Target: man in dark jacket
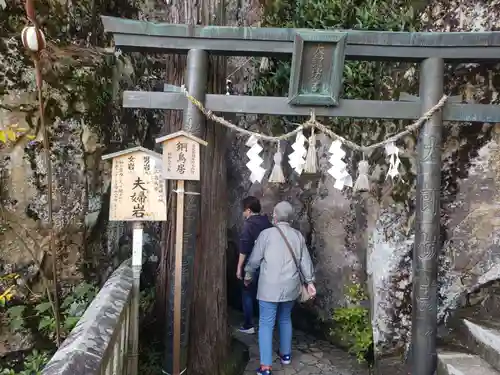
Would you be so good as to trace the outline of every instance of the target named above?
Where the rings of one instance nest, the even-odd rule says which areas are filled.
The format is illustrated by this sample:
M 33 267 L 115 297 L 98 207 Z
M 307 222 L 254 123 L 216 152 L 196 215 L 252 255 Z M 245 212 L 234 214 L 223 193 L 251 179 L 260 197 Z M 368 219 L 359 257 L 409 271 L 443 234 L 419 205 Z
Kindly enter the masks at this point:
M 244 268 L 249 257 L 253 249 L 256 240 L 262 231 L 272 226 L 267 216 L 260 214 L 261 210 L 261 206 L 260 201 L 255 197 L 249 196 L 242 200 L 243 212 L 245 220 L 240 237 L 239 259 L 236 274 L 238 279 L 243 280 L 244 272 Z M 244 316 L 244 322 L 239 332 L 251 334 L 255 333 L 253 321 L 253 307 L 256 296 L 257 284 L 257 277 L 255 277 L 251 284 L 246 287 L 242 281 L 242 304 Z

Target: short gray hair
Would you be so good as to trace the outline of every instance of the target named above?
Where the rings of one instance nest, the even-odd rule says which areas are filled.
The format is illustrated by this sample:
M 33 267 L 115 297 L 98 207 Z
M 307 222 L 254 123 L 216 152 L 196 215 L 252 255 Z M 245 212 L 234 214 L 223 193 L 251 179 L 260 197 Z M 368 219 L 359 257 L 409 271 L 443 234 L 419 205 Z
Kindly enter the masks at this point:
M 286 201 L 282 201 L 277 204 L 274 208 L 273 212 L 275 221 L 280 222 L 289 222 L 293 219 L 293 215 L 294 213 L 292 205 L 290 203 Z

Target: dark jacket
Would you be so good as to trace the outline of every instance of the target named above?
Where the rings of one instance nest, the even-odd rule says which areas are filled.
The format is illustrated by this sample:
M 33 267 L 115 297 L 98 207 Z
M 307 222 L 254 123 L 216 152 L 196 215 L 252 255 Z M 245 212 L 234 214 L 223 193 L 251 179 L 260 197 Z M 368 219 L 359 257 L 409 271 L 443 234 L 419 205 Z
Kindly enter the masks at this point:
M 247 261 L 249 256 L 252 252 L 255 242 L 262 231 L 273 226 L 266 215 L 253 215 L 246 219 L 241 232 L 240 239 L 240 248 L 239 250 L 240 254 L 244 254 L 247 255 Z

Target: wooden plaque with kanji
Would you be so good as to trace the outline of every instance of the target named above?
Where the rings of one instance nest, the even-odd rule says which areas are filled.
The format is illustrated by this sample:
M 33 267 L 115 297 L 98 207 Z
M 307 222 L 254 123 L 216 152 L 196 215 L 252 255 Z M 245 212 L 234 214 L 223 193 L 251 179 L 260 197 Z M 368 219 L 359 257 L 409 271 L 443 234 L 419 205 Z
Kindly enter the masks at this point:
M 105 156 L 102 159 L 112 159 L 112 173 L 109 221 L 166 221 L 167 217 L 166 206 L 166 182 L 163 177 L 161 155 L 139 146 L 131 149 Z
M 184 131 L 180 131 L 155 140 L 158 143 L 162 143 L 163 149 L 163 177 L 168 180 L 187 180 L 196 181 L 200 180 L 200 144 L 206 146 L 206 142 Z

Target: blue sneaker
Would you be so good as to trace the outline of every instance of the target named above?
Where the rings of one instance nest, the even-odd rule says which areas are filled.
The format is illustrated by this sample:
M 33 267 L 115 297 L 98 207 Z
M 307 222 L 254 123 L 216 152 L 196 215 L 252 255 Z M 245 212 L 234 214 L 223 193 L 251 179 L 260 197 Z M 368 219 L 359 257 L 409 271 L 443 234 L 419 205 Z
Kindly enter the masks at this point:
M 259 375 L 272 375 L 272 370 L 268 369 L 264 370 L 262 368 L 258 368 L 256 374 Z
M 291 362 L 291 355 L 280 355 L 280 358 L 281 364 L 285 365 L 289 365 Z

